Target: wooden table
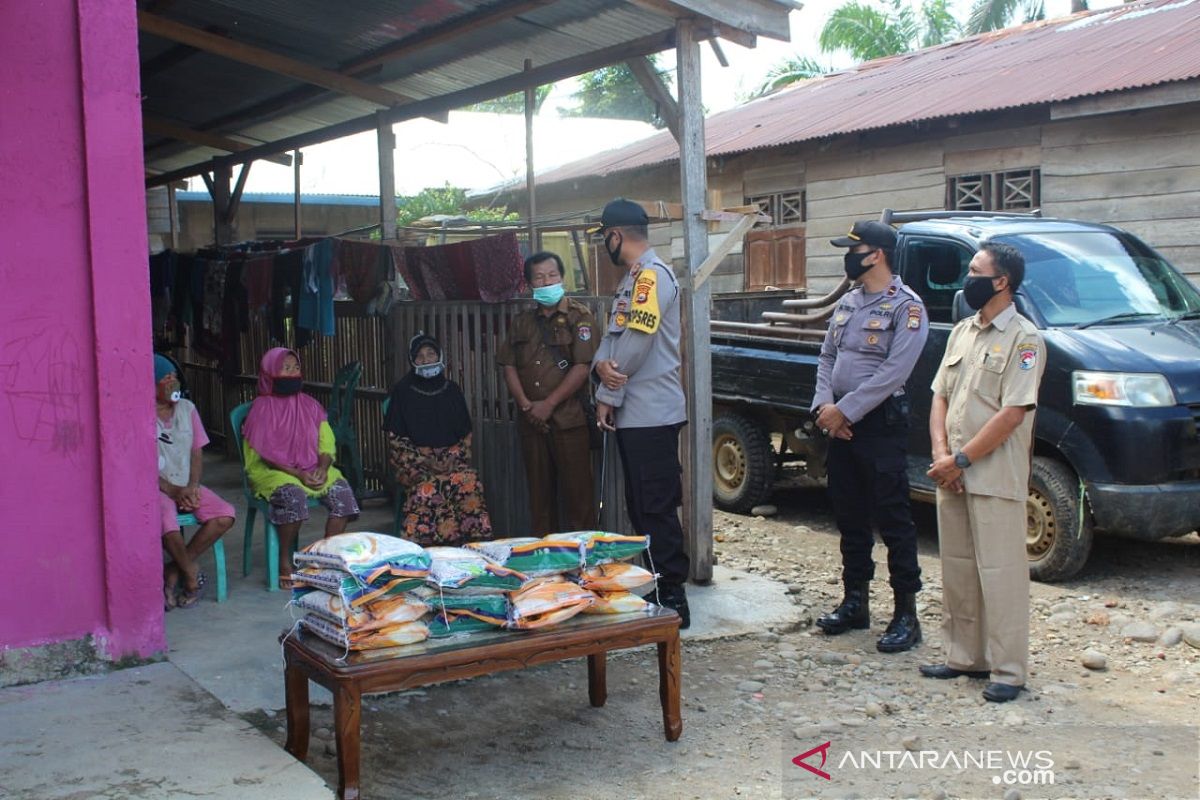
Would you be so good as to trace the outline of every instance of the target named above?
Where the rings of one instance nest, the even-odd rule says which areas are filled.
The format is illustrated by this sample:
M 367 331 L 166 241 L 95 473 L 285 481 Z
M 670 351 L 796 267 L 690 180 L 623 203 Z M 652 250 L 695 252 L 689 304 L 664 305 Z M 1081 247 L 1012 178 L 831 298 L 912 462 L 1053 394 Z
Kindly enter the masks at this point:
M 329 689 L 334 697 L 334 728 L 338 768 L 338 796 L 347 800 L 359 798 L 361 699 L 364 694 L 390 692 L 587 656 L 590 705 L 602 707 L 606 700 L 606 652 L 657 643 L 659 667 L 659 692 L 666 740 L 675 742 L 681 734 L 680 691 L 681 662 L 678 615 L 673 610 L 658 608 L 651 612 L 620 615 L 580 615 L 552 628 L 531 632 L 497 630 L 444 639 L 432 639 L 420 644 L 350 654 L 344 661 L 341 650 L 304 631 L 287 632 L 281 637 L 285 660 L 287 732 L 286 750 L 302 762 L 306 760 L 309 741 L 309 679 Z

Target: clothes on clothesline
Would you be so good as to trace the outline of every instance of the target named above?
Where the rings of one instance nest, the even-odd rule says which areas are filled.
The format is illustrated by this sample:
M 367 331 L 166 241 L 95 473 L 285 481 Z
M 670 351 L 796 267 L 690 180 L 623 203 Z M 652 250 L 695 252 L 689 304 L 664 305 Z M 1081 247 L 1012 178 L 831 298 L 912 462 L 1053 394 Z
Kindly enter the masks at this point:
M 502 302 L 517 296 L 524 290 L 523 261 L 516 235 L 511 232 L 469 241 L 428 247 L 391 247 L 396 269 L 402 275 L 415 300 L 480 300 L 490 303 Z

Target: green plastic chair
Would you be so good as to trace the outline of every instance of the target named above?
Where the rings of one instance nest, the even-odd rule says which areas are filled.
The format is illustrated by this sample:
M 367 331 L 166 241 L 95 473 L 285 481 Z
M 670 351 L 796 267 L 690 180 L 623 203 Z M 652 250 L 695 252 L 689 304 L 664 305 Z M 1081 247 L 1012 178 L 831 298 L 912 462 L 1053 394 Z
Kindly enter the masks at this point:
M 258 512 L 262 511 L 266 544 L 267 574 L 267 591 L 279 591 L 278 559 L 279 539 L 276 527 L 270 520 L 268 502 L 254 494 L 249 486 L 245 470 L 244 454 L 242 436 L 242 426 L 253 402 L 246 402 L 233 409 L 230 415 L 231 430 L 242 468 L 242 480 L 247 510 L 246 516 L 243 551 L 243 576 L 248 576 L 252 565 L 251 557 L 254 525 Z M 313 508 L 319 504 L 318 500 L 310 496 L 307 501 L 308 507 Z M 298 548 L 299 536 L 292 546 L 293 554 Z
M 393 535 L 402 538 L 402 532 L 403 508 L 406 496 L 404 488 L 397 482 L 393 480 L 391 483 L 394 493 L 394 512 Z M 382 417 L 386 419 L 391 398 L 389 396 L 384 398 L 382 405 Z
M 227 586 L 225 552 L 222 539 L 217 539 L 212 548 L 215 560 L 216 592 L 216 599 L 218 603 L 225 602 L 227 598 Z M 177 519 L 181 532 L 184 527 L 200 524 L 194 514 L 188 513 L 178 513 Z
M 353 361 L 340 368 L 336 374 L 332 386 L 330 403 L 327 409 L 327 418 L 336 440 L 335 465 L 343 472 L 356 495 L 360 494 L 363 484 L 363 468 L 357 435 L 354 427 L 353 416 L 355 393 L 362 376 L 362 365 L 360 361 Z

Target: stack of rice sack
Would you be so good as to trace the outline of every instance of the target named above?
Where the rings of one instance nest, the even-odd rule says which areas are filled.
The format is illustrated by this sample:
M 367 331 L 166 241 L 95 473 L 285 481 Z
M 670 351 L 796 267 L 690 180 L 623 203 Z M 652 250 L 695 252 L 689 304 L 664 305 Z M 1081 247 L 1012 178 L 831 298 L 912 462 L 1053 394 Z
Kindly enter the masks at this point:
M 529 576 L 531 580 L 518 591 L 510 593 L 507 628 L 519 630 L 532 630 L 559 623 L 579 613 L 623 613 L 648 609 L 650 605 L 628 590 L 653 584 L 653 574 L 639 567 L 615 562 L 636 557 L 647 548 L 648 538 L 593 531 L 551 534 L 542 538 L 525 537 L 474 543 L 466 545 L 491 560 Z
M 364 650 L 421 642 L 429 636 L 429 629 L 421 619 L 430 610 L 428 605 L 407 592 L 424 584 L 430 573 L 431 558 L 420 546 L 406 540 L 380 533 L 357 532 L 342 534 L 316 541 L 296 554 L 292 605 L 303 612 L 298 624 L 315 635 L 347 650 Z
M 518 589 L 527 582 L 527 576 L 519 571 L 492 561 L 473 549 L 450 547 L 429 547 L 424 550 L 431 560 L 426 585 L 414 593 L 434 612 L 428 626 L 432 637 L 440 637 L 483 630 L 494 630 L 506 625 L 508 611 L 508 593 Z
M 561 542 L 575 542 L 579 548 L 582 566 L 572 577 L 580 586 L 591 591 L 598 600 L 583 613 L 592 614 L 614 614 L 648 610 L 653 607 L 639 595 L 649 591 L 654 587 L 655 575 L 642 567 L 627 563 L 622 563 L 637 557 L 648 548 L 648 536 L 631 536 L 599 531 L 580 531 L 550 535 L 546 538 Z

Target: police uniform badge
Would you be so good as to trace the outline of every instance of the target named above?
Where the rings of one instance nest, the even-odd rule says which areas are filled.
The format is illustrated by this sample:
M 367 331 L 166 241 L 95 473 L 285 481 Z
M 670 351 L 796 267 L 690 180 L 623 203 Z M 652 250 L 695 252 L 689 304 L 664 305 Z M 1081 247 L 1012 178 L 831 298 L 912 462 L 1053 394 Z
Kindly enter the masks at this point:
M 579 340 L 583 342 L 589 341 L 592 335 L 590 326 L 586 324 L 581 324 L 577 326 L 577 335 Z
M 628 322 L 629 329 L 651 334 L 655 333 L 658 329 L 660 320 L 660 312 L 657 291 L 657 271 L 653 268 L 645 268 L 638 273 L 634 283 L 632 308 L 629 315 Z
M 921 322 L 921 306 L 915 304 L 908 307 L 908 313 L 907 328 L 915 330 L 920 328 Z
M 627 321 L 626 313 L 618 312 L 614 318 L 614 323 L 620 328 L 625 328 Z
M 868 345 L 874 345 L 878 343 L 879 339 L 878 335 L 872 334 L 867 337 L 866 341 Z

